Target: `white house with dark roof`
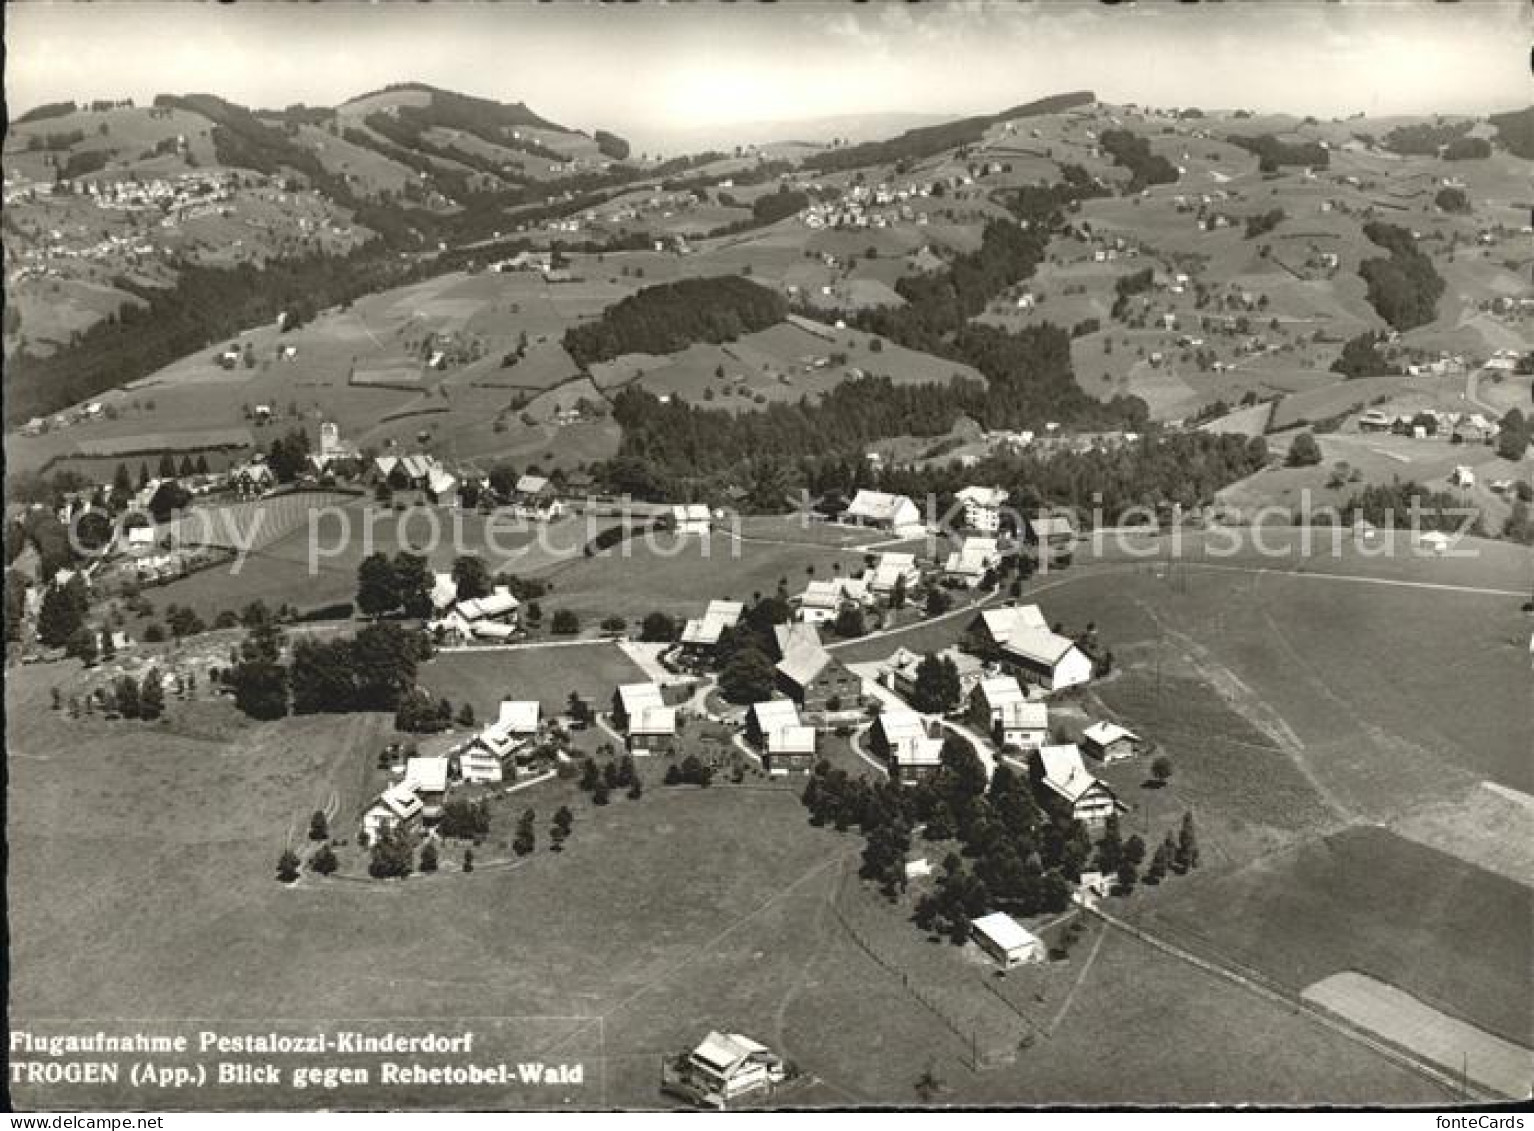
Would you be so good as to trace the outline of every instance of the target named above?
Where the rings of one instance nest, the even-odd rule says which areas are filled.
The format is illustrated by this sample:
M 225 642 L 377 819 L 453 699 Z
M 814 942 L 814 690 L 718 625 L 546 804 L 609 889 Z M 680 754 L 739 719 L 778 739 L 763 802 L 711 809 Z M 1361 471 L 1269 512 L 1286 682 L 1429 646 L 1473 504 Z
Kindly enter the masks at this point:
M 1091 825 L 1100 824 L 1111 814 L 1124 808 L 1108 785 L 1088 772 L 1082 760 L 1080 749 L 1074 744 L 1042 746 L 1037 753 L 1042 772 L 1041 786 L 1068 805 L 1072 818 Z
M 919 535 L 924 529 L 921 512 L 915 502 L 906 496 L 865 489 L 860 489 L 842 515 L 843 521 L 888 531 L 898 536 Z
M 993 534 L 1000 530 L 1001 522 L 1001 511 L 1010 494 L 1005 490 L 999 487 L 967 486 L 956 493 L 956 499 L 963 507 L 964 526 L 985 534 Z

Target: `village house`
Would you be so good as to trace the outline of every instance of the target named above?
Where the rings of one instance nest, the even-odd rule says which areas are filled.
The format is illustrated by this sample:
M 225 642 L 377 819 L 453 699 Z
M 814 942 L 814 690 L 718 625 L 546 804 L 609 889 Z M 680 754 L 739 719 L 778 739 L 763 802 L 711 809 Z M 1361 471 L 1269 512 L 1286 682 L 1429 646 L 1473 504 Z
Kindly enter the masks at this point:
M 1039 605 L 1014 605 L 983 611 L 968 627 L 967 632 L 974 647 L 982 653 L 998 653 L 1010 637 L 1017 633 L 1025 631 L 1047 629 L 1048 625 Z
M 963 520 L 966 528 L 986 534 L 995 534 L 1001 529 L 1001 511 L 1009 496 L 1007 491 L 998 487 L 967 486 L 956 493 L 956 499 L 963 505 Z
M 404 782 L 421 801 L 423 808 L 421 814 L 423 820 L 430 822 L 440 818 L 442 804 L 447 790 L 449 771 L 449 760 L 447 756 L 411 757 L 406 763 Z
M 821 645 L 818 632 L 812 625 L 794 623 L 775 626 L 774 632 L 780 658 L 775 668 L 779 688 L 799 705 L 801 711 L 822 717 L 856 710 L 861 706 L 862 681 Z
M 978 946 L 1004 969 L 1010 969 L 1023 964 L 1044 961 L 1045 947 L 1042 941 L 1004 912 L 997 911 L 971 921 L 971 934 Z
M 978 587 L 988 571 L 992 571 L 1001 559 L 995 537 L 966 537 L 958 549 L 948 555 L 944 568 L 944 575 L 946 579 L 960 583 L 970 588 Z
M 389 786 L 364 813 L 361 822 L 363 832 L 371 839 L 375 839 L 385 830 L 395 830 L 411 826 L 420 818 L 424 807 L 422 801 L 408 783 L 402 782 Z
M 786 1079 L 786 1069 L 782 1061 L 764 1046 L 741 1034 L 712 1031 L 681 1063 L 681 1083 L 690 1090 L 696 1091 L 705 1106 L 722 1108 L 749 1095 L 769 1090 Z
M 503 700 L 499 705 L 497 718 L 486 725 L 473 740 L 475 745 L 499 761 L 513 753 L 521 746 L 536 737 L 538 732 L 541 707 L 538 701 Z
M 901 537 L 920 535 L 923 530 L 920 508 L 909 497 L 865 489 L 860 489 L 842 515 L 843 522 L 884 530 Z
M 1117 724 L 1108 722 L 1098 722 L 1082 732 L 1082 748 L 1089 754 L 1104 764 L 1110 764 L 1131 758 L 1138 752 L 1141 742 L 1139 736 Z
M 1047 629 L 1032 629 L 1012 633 L 1001 646 L 1002 664 L 1020 679 L 1038 685 L 1047 691 L 1056 692 L 1090 682 L 1094 673 L 1093 661 L 1071 640 Z
M 804 623 L 814 625 L 822 624 L 834 620 L 844 606 L 849 602 L 861 606 L 866 606 L 872 602 L 867 582 L 860 578 L 838 576 L 830 579 L 810 581 L 799 599 L 798 619 Z
M 504 779 L 504 771 L 502 761 L 476 739 L 453 753 L 453 758 L 457 760 L 459 776 L 465 784 L 500 784 Z
M 689 619 L 685 624 L 680 639 L 682 650 L 696 656 L 705 656 L 713 653 L 725 631 L 736 626 L 743 615 L 744 607 L 742 602 L 723 600 L 711 600 L 702 617 Z
M 440 629 L 444 635 L 461 643 L 477 640 L 493 642 L 507 640 L 515 634 L 520 603 L 507 586 L 497 586 L 490 595 L 455 602 L 450 610 L 428 625 L 429 630 L 435 632 Z M 433 603 L 446 594 L 446 585 L 439 574 L 432 589 Z
M 1083 763 L 1080 750 L 1075 744 L 1043 745 L 1037 752 L 1041 786 L 1065 804 L 1072 819 L 1091 825 L 1099 825 L 1110 815 L 1124 808 L 1108 785 L 1088 772 Z
M 944 743 L 942 738 L 928 734 L 926 724 L 921 715 L 911 710 L 886 710 L 878 715 L 868 733 L 871 751 L 887 763 L 892 777 L 906 784 L 915 784 L 941 769 L 941 757 Z
M 815 728 L 801 724 L 796 706 L 789 700 L 776 699 L 754 704 L 747 710 L 746 733 L 748 741 L 763 751 L 765 765 L 770 773 L 785 773 L 791 771 L 807 771 L 812 767 L 817 747 L 817 733 Z
M 902 647 L 888 657 L 879 670 L 878 681 L 902 698 L 909 699 L 914 692 L 920 666 L 924 659 L 922 654 Z M 961 701 L 967 700 L 974 688 L 981 682 L 984 671 L 984 665 L 978 658 L 955 647 L 951 647 L 938 654 L 938 658 L 952 661 L 958 673 Z
M 626 733 L 628 749 L 635 751 L 652 751 L 666 748 L 672 745 L 676 736 L 676 710 L 665 705 L 660 685 L 653 683 L 621 685 L 615 693 L 613 703 L 613 718 L 616 727 Z
M 970 717 L 974 724 L 1001 744 L 1027 749 L 1041 745 L 1047 736 L 1047 706 L 1041 702 L 1031 702 L 1014 676 L 1000 675 L 980 680 L 969 697 Z
M 879 555 L 873 568 L 864 575 L 869 589 L 876 597 L 888 599 L 897 589 L 903 587 L 907 593 L 920 583 L 922 573 L 915 563 L 915 555 L 907 552 L 886 552 Z
M 711 513 L 707 505 L 699 503 L 673 505 L 671 512 L 671 523 L 676 533 L 680 536 L 696 535 L 706 536 L 710 533 L 712 521 Z

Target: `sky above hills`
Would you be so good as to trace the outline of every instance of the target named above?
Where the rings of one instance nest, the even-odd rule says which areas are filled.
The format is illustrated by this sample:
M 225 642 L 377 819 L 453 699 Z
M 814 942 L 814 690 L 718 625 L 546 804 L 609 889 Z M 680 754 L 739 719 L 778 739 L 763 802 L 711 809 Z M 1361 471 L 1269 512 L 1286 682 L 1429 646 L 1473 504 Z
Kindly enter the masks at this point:
M 1528 57 L 1534 10 L 1520 0 L 1470 0 L 1455 4 L 1361 0 L 1314 2 L 1101 5 L 1095 2 L 811 3 L 488 4 L 344 3 L 329 4 L 65 3 L 31 0 L 6 5 L 6 93 L 12 115 L 42 102 L 207 91 L 257 108 L 303 103 L 330 105 L 389 83 L 412 80 L 506 101 L 525 101 L 544 116 L 580 129 L 612 128 L 645 145 L 665 146 L 666 138 L 726 125 L 879 113 L 963 114 L 994 111 L 1052 92 L 1092 88 L 1103 101 L 1317 114 L 1481 113 L 1527 105 L 1532 96 Z

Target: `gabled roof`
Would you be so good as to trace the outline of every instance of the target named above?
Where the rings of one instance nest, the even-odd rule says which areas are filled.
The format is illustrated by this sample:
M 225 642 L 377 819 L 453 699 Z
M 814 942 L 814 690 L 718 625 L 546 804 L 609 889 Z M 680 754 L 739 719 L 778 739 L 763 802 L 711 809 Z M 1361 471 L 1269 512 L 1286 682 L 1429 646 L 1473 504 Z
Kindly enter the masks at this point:
M 907 496 L 860 489 L 846 510 L 845 515 L 873 522 L 913 523 L 919 520 L 920 512 L 915 503 Z
M 834 658 L 822 647 L 816 646 L 801 646 L 791 649 L 776 666 L 776 670 L 795 685 L 801 688 L 805 687 L 817 677 Z
M 1023 700 L 1005 703 L 1000 709 L 1001 713 L 999 724 L 1003 730 L 1046 730 L 1048 726 L 1048 708 L 1044 702 Z
M 514 488 L 515 493 L 523 495 L 537 495 L 549 488 L 549 479 L 543 476 L 524 474 L 516 481 Z
M 457 586 L 450 572 L 436 572 L 433 576 L 433 586 L 431 592 L 431 597 L 434 607 L 440 611 L 453 604 L 456 600 Z
M 646 706 L 637 713 L 629 715 L 629 735 L 652 736 L 674 735 L 676 731 L 676 712 L 674 708 L 661 706 Z
M 447 786 L 448 766 L 448 758 L 441 756 L 435 757 L 417 757 L 407 760 L 404 783 L 421 792 L 444 792 Z
M 711 513 L 707 505 L 700 503 L 678 504 L 672 507 L 672 516 L 677 523 L 688 522 L 707 522 L 711 520 Z
M 743 615 L 744 603 L 724 600 L 712 600 L 709 604 L 702 618 L 689 619 L 685 624 L 680 642 L 687 644 L 716 644 L 725 629 L 735 626 Z
M 664 706 L 663 695 L 658 684 L 652 682 L 622 685 L 616 691 L 624 713 L 632 720 L 649 708 Z
M 775 728 L 767 732 L 766 747 L 768 754 L 815 754 L 817 733 L 814 727 L 802 725 L 794 725 Z
M 1005 489 L 998 487 L 968 486 L 957 492 L 956 496 L 959 500 L 979 506 L 992 508 L 1002 506 L 1010 495 Z
M 1047 623 L 1038 605 L 1022 605 L 985 611 L 981 613 L 981 618 L 990 637 L 999 644 L 1014 633 L 1023 630 L 1047 628 Z
M 1076 645 L 1072 640 L 1047 629 L 1035 629 L 1012 633 L 1003 643 L 1004 650 L 1011 655 L 1037 664 L 1054 668 Z
M 1062 745 L 1047 745 L 1040 748 L 1039 755 L 1044 772 L 1043 784 L 1069 802 L 1074 803 L 1094 787 L 1108 788 L 1085 769 L 1079 747 L 1074 744 Z
M 406 820 L 416 815 L 423 808 L 423 804 L 408 781 L 389 786 L 380 796 L 376 804 L 382 806 L 398 819 Z
M 1000 709 L 1011 703 L 1026 701 L 1027 696 L 1013 676 L 993 676 L 981 680 L 977 688 L 990 709 Z
M 516 734 L 530 734 L 537 732 L 541 708 L 538 700 L 526 701 L 502 700 L 499 706 L 497 718 L 491 725 L 501 731 Z
M 874 725 L 879 728 L 885 740 L 892 748 L 926 737 L 926 728 L 921 716 L 913 710 L 901 709 L 881 711 Z
M 712 1031 L 690 1054 L 692 1059 L 711 1068 L 721 1075 L 728 1076 L 750 1058 L 768 1051 L 766 1047 L 740 1034 Z
M 1083 739 L 1092 744 L 1103 747 L 1122 739 L 1127 739 L 1134 743 L 1140 741 L 1139 736 L 1116 723 L 1106 722 L 1099 722 L 1086 729 L 1083 733 Z
M 785 657 L 792 651 L 798 649 L 821 648 L 821 639 L 818 631 L 813 625 L 796 622 L 781 623 L 773 627 L 775 641 L 780 655 Z
M 807 584 L 801 600 L 802 607 L 832 609 L 838 608 L 843 600 L 863 601 L 867 595 L 868 584 L 861 579 L 849 577 L 838 577 L 830 579 L 812 581 Z
M 776 729 L 798 726 L 800 721 L 797 708 L 792 701 L 785 699 L 774 699 L 752 704 L 749 710 L 760 730 L 765 734 L 769 734 Z
M 487 596 L 458 602 L 457 611 L 465 620 L 473 621 L 485 618 L 492 619 L 506 615 L 516 610 L 521 604 L 506 587 L 497 587 L 493 593 Z
M 1039 945 L 1039 939 L 1004 912 L 993 912 L 972 921 L 971 925 L 974 931 L 984 936 L 1002 951 L 1007 952 Z
M 432 468 L 427 475 L 427 488 L 434 495 L 444 495 L 453 491 L 457 486 L 458 481 L 453 475 L 440 468 Z

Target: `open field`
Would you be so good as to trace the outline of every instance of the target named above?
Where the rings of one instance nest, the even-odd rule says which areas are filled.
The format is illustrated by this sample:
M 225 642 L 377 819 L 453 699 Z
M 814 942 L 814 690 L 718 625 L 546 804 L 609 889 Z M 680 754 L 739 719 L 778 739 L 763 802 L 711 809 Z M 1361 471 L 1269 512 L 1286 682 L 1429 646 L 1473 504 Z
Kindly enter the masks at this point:
M 1378 828 L 1355 827 L 1219 877 L 1212 874 L 1167 884 L 1142 914 L 1142 922 L 1153 931 L 1169 926 L 1173 937 L 1255 969 L 1296 992 L 1334 973 L 1353 970 L 1387 982 L 1429 1005 L 1505 1038 L 1528 1045 L 1534 1028 L 1527 1006 L 1534 989 L 1528 958 L 1534 943 L 1534 891 Z
M 1457 1070 L 1510 1098 L 1527 1100 L 1534 1077 L 1534 1055 L 1527 1047 L 1512 1044 L 1429 1007 L 1390 985 L 1363 974 L 1346 972 L 1332 975 L 1306 988 L 1302 996 L 1391 1041 L 1452 1070 Z
M 643 672 L 616 644 L 594 642 L 555 647 L 472 650 L 441 652 L 421 669 L 419 680 L 434 696 L 450 698 L 454 703 L 471 702 L 479 719 L 493 719 L 501 699 L 537 699 L 546 716 L 565 711 L 570 692 L 576 691 L 591 704 L 605 711 L 617 685 L 647 681 Z

